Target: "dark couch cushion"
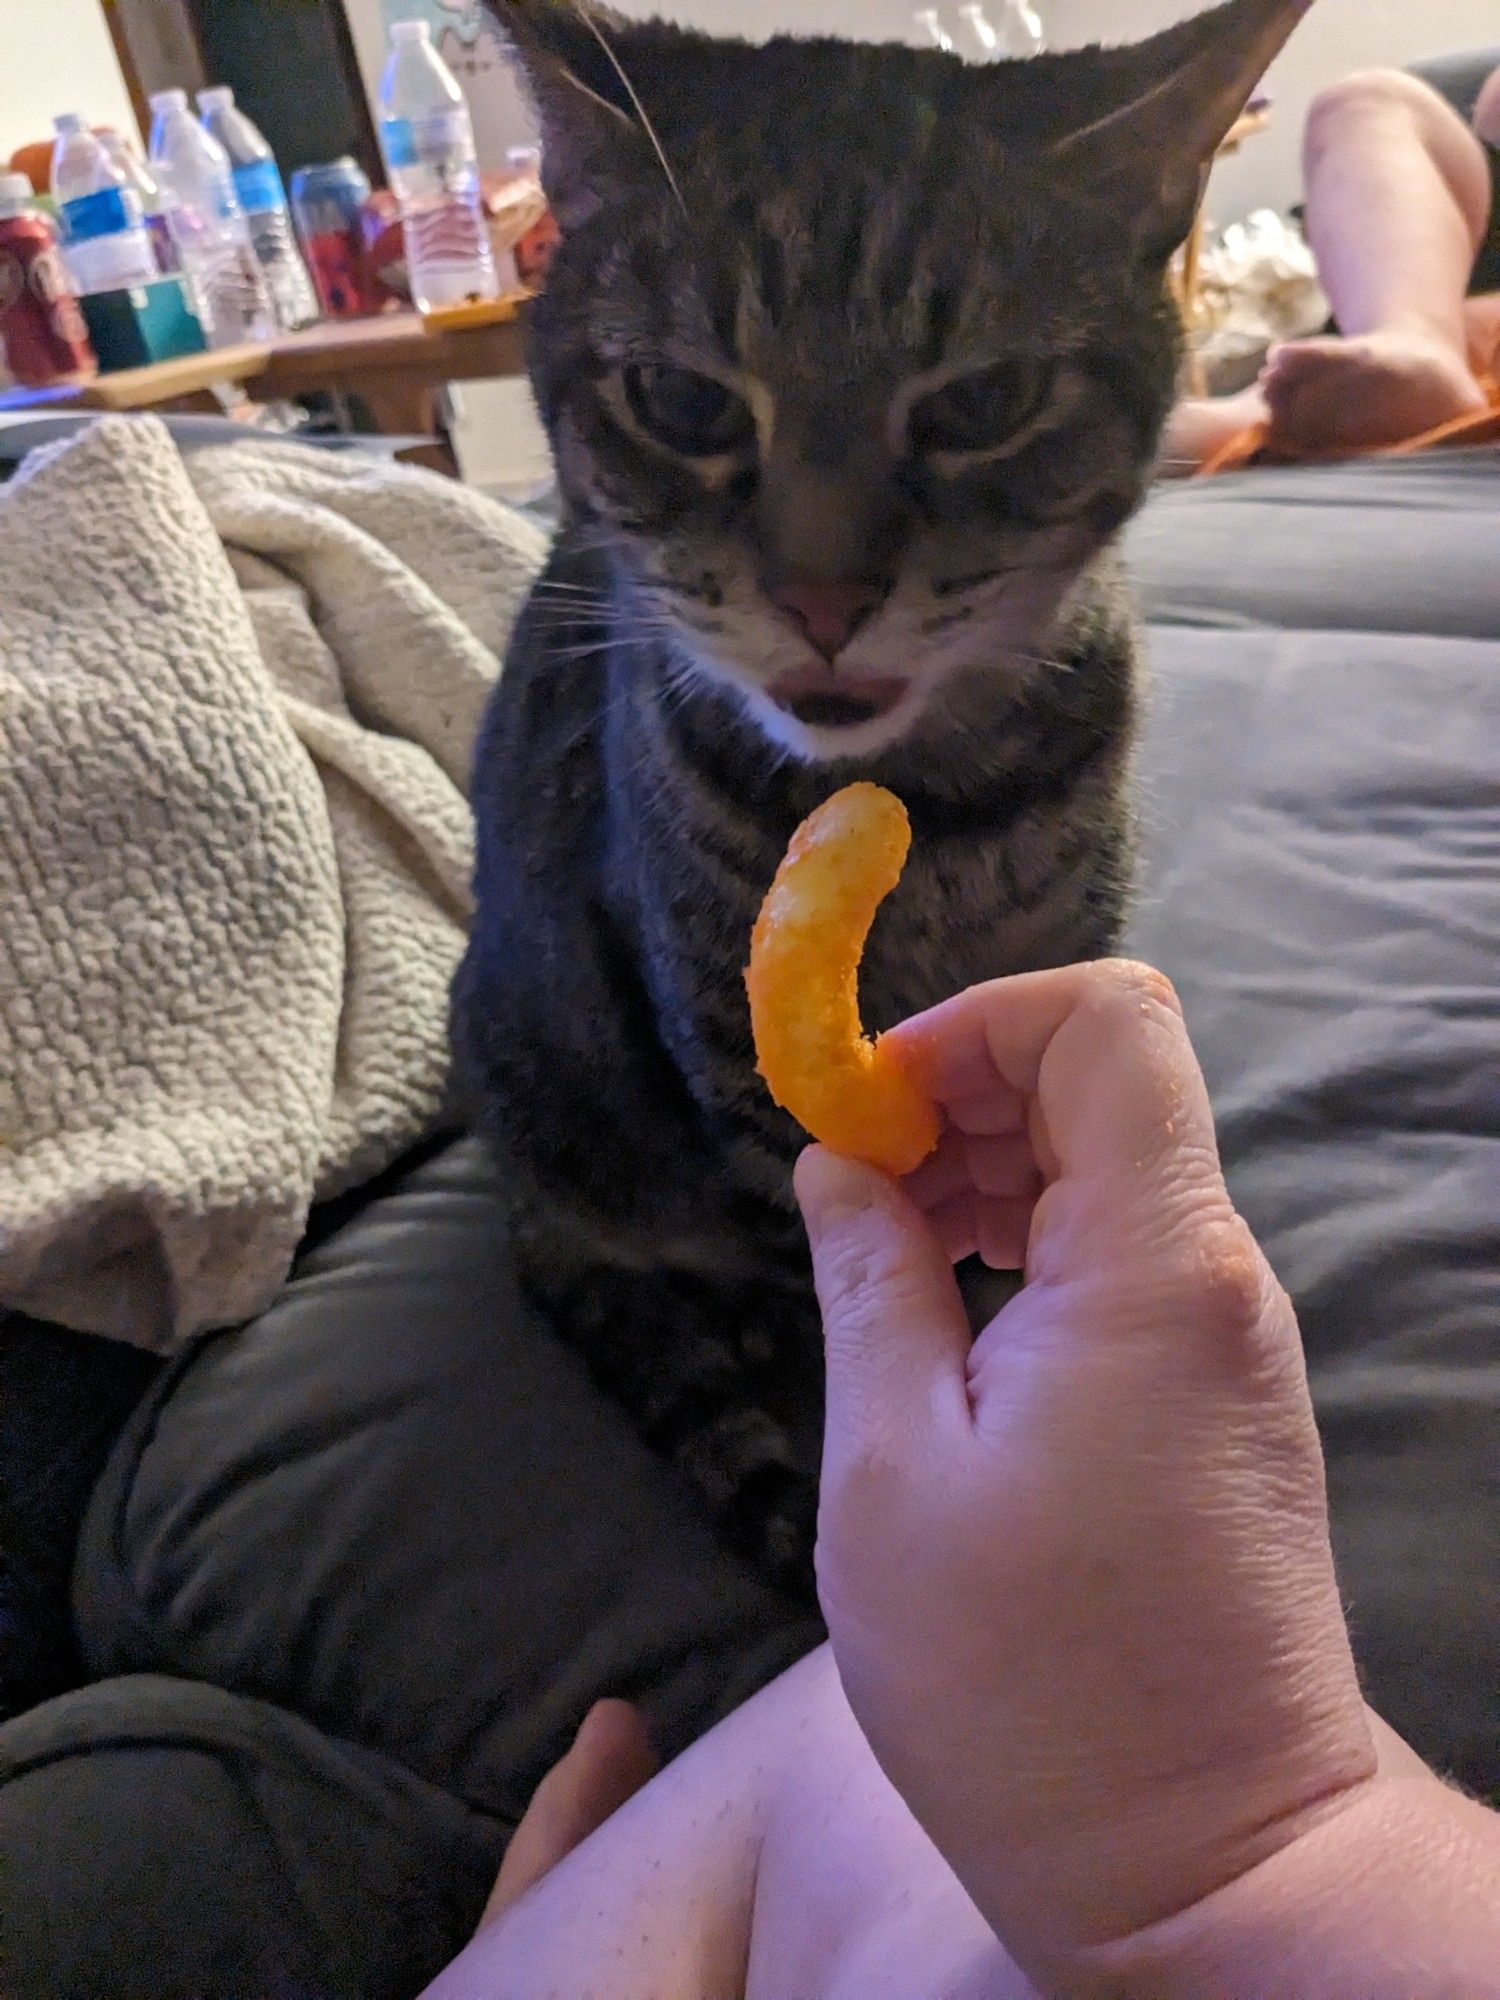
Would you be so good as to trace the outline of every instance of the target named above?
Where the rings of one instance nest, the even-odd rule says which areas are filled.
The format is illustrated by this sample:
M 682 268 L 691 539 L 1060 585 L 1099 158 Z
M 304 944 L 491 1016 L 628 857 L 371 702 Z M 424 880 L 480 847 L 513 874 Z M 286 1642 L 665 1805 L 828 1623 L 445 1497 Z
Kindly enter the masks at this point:
M 162 1366 L 157 1357 L 117 1343 L 82 1335 L 17 1314 L 0 1312 L 0 1721 L 77 1685 L 83 1676 L 69 1613 L 69 1580 L 77 1531 L 92 1489 L 129 1414 Z
M 127 1428 L 97 1492 L 78 1552 L 75 1610 L 84 1659 L 95 1676 L 146 1671 L 201 1678 L 286 1707 L 339 1736 L 398 1758 L 424 1779 L 504 1818 L 514 1818 L 593 1700 L 614 1693 L 642 1701 L 665 1751 L 675 1750 L 817 1641 L 818 1625 L 759 1585 L 715 1544 L 694 1493 L 643 1447 L 579 1362 L 520 1302 L 508 1265 L 493 1169 L 475 1142 L 461 1142 L 418 1164 L 303 1258 L 282 1299 L 252 1327 L 201 1342 L 152 1392 Z
M 44 1704 L 0 1732 L 0 1990 L 8 2000 L 407 2000 L 451 1958 L 472 1929 L 497 1868 L 504 1830 L 382 1756 L 338 1741 L 278 1709 L 193 1682 L 137 1675 L 84 1688 Z
M 1146 872 L 1132 943 L 1176 978 L 1212 1088 L 1231 1188 L 1299 1307 L 1328 1461 L 1336 1553 L 1370 1699 L 1428 1756 L 1479 1788 L 1500 1789 L 1500 1629 L 1500 1067 L 1496 1064 L 1500 888 L 1500 456 L 1489 452 L 1245 476 L 1160 494 L 1135 529 L 1130 550 L 1150 624 L 1155 687 L 1145 769 Z

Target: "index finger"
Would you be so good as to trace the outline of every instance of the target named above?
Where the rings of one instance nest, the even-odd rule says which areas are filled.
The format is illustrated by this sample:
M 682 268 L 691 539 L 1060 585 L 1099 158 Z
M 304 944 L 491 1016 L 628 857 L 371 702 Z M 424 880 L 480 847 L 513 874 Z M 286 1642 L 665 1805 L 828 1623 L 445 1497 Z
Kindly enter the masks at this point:
M 1040 1109 L 1049 1144 L 1064 1169 L 1081 1162 L 1098 1168 L 1139 1167 L 1163 1148 L 1196 1147 L 1217 1158 L 1207 1094 L 1170 981 L 1150 967 L 1116 959 L 1008 978 L 972 989 L 893 1030 L 891 1039 L 905 1069 L 962 1132 L 983 1133 L 1024 1129 L 1034 1106 Z

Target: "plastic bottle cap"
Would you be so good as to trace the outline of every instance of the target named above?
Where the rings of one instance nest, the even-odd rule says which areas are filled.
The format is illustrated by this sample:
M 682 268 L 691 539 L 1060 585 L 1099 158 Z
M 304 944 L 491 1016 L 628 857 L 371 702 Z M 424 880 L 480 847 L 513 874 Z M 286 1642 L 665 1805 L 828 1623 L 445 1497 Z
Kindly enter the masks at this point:
M 76 112 L 67 112 L 56 116 L 53 121 L 55 131 L 62 136 L 88 129 L 83 114 Z
M 23 173 L 5 172 L 0 174 L 0 217 L 14 216 L 30 205 L 34 199 L 34 190 L 28 177 Z
M 175 88 L 160 91 L 152 94 L 149 101 L 152 112 L 164 114 L 173 111 L 186 109 L 188 104 L 188 94 L 185 89 Z
M 430 24 L 426 19 L 411 20 L 397 20 L 390 29 L 392 43 L 427 42 L 430 38 Z
M 198 91 L 196 99 L 199 110 L 204 113 L 214 109 L 229 108 L 234 105 L 234 90 L 228 86 L 216 86 Z

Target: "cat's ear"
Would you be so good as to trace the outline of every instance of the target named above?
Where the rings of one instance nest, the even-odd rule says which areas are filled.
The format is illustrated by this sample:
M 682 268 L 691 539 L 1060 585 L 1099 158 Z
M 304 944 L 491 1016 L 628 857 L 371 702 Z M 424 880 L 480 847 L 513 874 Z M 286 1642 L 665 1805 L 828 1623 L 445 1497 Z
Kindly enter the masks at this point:
M 646 159 L 641 147 L 650 147 L 616 42 L 629 28 L 621 17 L 589 0 L 487 0 L 487 6 L 513 48 L 541 124 L 543 185 L 552 210 L 565 233 L 596 214 L 616 186 Z
M 1109 51 L 1108 103 L 1101 109 L 1096 98 L 1089 122 L 1054 145 L 1051 157 L 1074 179 L 1110 192 L 1111 198 L 1129 205 L 1141 256 L 1167 258 L 1189 234 L 1216 151 L 1242 112 L 1258 82 L 1314 0 L 1225 0 L 1220 4 L 1131 48 Z

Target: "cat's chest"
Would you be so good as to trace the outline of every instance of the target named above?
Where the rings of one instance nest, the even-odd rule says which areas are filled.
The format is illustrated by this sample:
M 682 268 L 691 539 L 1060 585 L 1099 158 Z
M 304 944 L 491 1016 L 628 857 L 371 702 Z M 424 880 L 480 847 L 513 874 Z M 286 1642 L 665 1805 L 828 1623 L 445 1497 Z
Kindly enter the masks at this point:
M 877 913 L 859 974 L 865 1025 L 880 1031 L 980 981 L 1064 960 L 1077 954 L 1060 890 L 1059 852 L 1055 831 L 1011 828 L 1005 838 L 979 836 L 914 847 L 901 882 Z M 743 868 L 727 867 L 722 851 L 698 847 L 658 859 L 638 906 L 649 957 L 688 1013 L 722 1019 L 726 1004 L 736 1012 L 745 1007 L 741 977 L 748 954 L 750 931 L 781 854 L 769 850 Z
M 861 1014 L 869 1030 L 880 1031 L 974 984 L 1074 956 L 1057 867 L 1057 845 L 1052 835 L 1013 830 L 1008 837 L 945 842 L 933 850 L 914 848 L 900 885 L 877 914 L 860 970 Z

